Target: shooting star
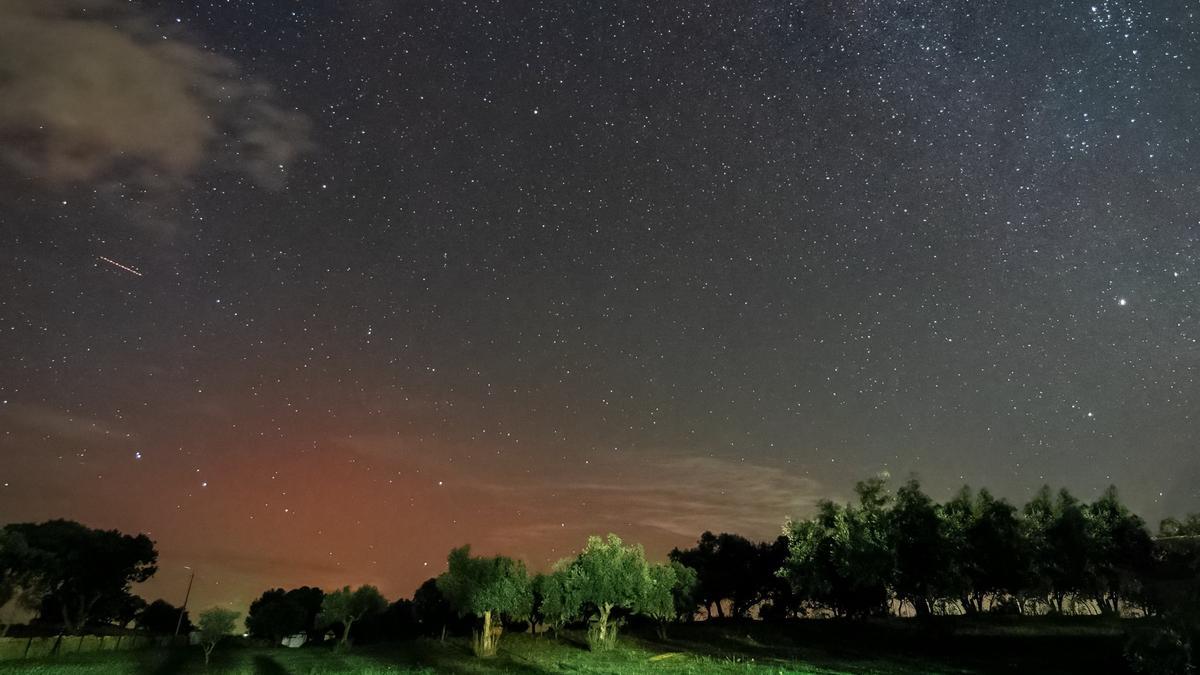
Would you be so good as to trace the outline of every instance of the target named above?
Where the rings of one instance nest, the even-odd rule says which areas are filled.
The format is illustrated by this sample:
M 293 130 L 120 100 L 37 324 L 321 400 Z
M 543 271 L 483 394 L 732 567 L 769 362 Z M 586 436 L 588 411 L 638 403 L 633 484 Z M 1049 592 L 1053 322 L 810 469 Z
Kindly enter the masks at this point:
M 104 256 L 96 256 L 101 260 L 120 269 L 140 277 L 145 276 L 141 272 L 133 268 L 120 263 Z

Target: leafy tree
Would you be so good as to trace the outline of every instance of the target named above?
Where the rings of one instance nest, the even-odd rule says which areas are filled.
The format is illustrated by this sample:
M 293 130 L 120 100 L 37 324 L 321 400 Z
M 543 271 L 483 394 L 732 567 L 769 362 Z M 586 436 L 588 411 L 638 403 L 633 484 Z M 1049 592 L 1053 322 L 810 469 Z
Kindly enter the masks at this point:
M 666 622 L 675 620 L 678 615 L 676 608 L 677 593 L 682 594 L 688 592 L 680 585 L 689 581 L 685 579 L 681 581 L 676 569 L 689 570 L 684 566 L 673 562 L 668 564 L 652 564 L 648 566 L 648 579 L 644 586 L 642 594 L 635 606 L 635 612 L 654 620 L 660 639 L 666 640 Z M 694 585 L 694 574 L 690 581 Z
M 672 589 L 674 585 L 674 572 L 668 568 L 659 572 L 657 580 L 651 576 L 651 566 L 646 562 L 643 548 L 639 545 L 625 546 L 615 534 L 609 534 L 606 540 L 595 536 L 589 538 L 584 550 L 565 568 L 566 595 L 569 607 L 590 617 L 589 640 L 593 648 L 606 649 L 615 646 L 617 625 L 613 620 L 613 610 L 637 611 L 641 608 L 649 608 L 657 615 L 673 610 Z
M 436 579 L 431 578 L 425 582 L 418 588 L 413 597 L 413 611 L 418 624 L 435 630 L 440 633 L 441 640 L 444 641 L 448 625 L 454 616 L 454 610 L 438 588 Z
M 671 590 L 674 618 L 678 620 L 691 620 L 695 612 L 697 605 L 695 594 L 698 583 L 698 573 L 693 569 L 676 561 L 670 561 L 670 566 L 674 572 L 675 580 Z
M 387 606 L 387 602 L 379 591 L 372 585 L 363 585 L 353 590 L 348 586 L 324 595 L 322 602 L 320 615 L 326 623 L 340 623 L 342 627 L 342 634 L 337 648 L 346 648 L 353 623 L 365 616 L 383 611 Z
M 888 516 L 888 525 L 895 554 L 895 571 L 893 589 L 898 598 L 910 603 L 919 617 L 930 616 L 935 599 L 945 590 L 948 564 L 948 548 L 937 506 L 921 489 L 918 480 L 912 479 L 897 490 L 894 504 Z
M 941 507 L 941 514 L 949 555 L 949 567 L 947 575 L 947 590 L 958 596 L 965 612 L 972 614 L 983 612 L 988 606 L 998 607 L 999 600 L 1017 597 L 1027 576 L 1028 561 L 1022 528 L 1016 508 L 1003 499 L 996 499 L 986 490 L 981 490 L 973 497 L 969 488 L 964 487 L 955 497 Z
M 132 584 L 145 581 L 156 572 L 157 553 L 151 540 L 144 535 L 130 536 L 114 530 L 95 530 L 72 521 L 54 520 L 38 524 L 28 523 L 7 525 L 6 531 L 21 537 L 28 548 L 24 561 L 37 567 L 20 571 L 27 577 L 40 577 L 45 593 L 43 607 L 57 609 L 68 632 L 80 632 L 98 607 L 117 607 L 129 593 Z
M 1089 579 L 1092 583 L 1092 592 L 1103 614 L 1119 614 L 1121 599 L 1133 597 L 1141 591 L 1141 579 L 1153 564 L 1153 543 L 1142 519 L 1129 511 L 1120 500 L 1115 486 L 1110 486 L 1087 510 L 1087 531 L 1089 542 Z
M 190 634 L 194 629 L 189 617 L 187 611 L 174 606 L 163 599 L 157 599 L 149 604 L 142 610 L 137 619 L 137 627 L 153 635 L 165 636 L 174 634 L 177 625 L 180 625 L 182 634 Z M 182 611 L 182 621 L 179 620 Z
M 561 561 L 551 573 L 536 577 L 536 593 L 539 597 L 538 608 L 542 621 L 555 631 L 556 639 L 560 629 L 573 617 L 575 610 L 571 605 L 567 592 L 567 577 L 565 568 L 569 565 L 569 561 Z
M 858 503 L 843 507 L 828 501 L 819 502 L 817 514 L 810 520 L 791 522 L 784 526 L 790 554 L 780 574 L 789 580 L 798 595 L 803 599 L 829 607 L 838 616 L 862 617 L 887 613 L 894 558 L 887 526 L 885 507 L 890 500 L 883 478 L 876 477 L 856 484 Z
M 247 629 L 252 636 L 265 637 L 276 643 L 288 636 L 313 630 L 322 605 L 324 594 L 320 589 L 305 586 L 287 591 L 276 589 L 266 591 L 258 599 L 251 603 L 246 620 Z
M 757 571 L 755 563 L 760 556 L 760 552 L 752 541 L 735 534 L 723 533 L 719 535 L 706 531 L 700 537 L 695 547 L 686 550 L 674 549 L 669 555 L 669 559 L 694 569 L 697 573 L 696 597 L 710 618 L 715 615 L 724 618 L 724 601 L 729 600 L 731 614 L 736 617 L 745 617 L 753 606 L 761 600 L 763 589 L 773 581 L 774 570 L 770 570 L 768 578 L 752 572 Z
M 240 613 L 219 607 L 213 607 L 201 613 L 199 619 L 200 642 L 204 652 L 206 667 L 210 661 L 211 654 L 219 642 L 225 637 L 233 632 L 235 628 L 235 623 Z
M 495 656 L 502 631 L 501 614 L 518 620 L 528 617 L 532 604 L 532 592 L 524 564 L 508 557 L 471 557 L 469 545 L 451 551 L 448 557 L 448 570 L 437 578 L 437 587 L 460 616 L 472 616 L 482 619 L 482 630 L 476 634 L 473 643 L 477 656 Z

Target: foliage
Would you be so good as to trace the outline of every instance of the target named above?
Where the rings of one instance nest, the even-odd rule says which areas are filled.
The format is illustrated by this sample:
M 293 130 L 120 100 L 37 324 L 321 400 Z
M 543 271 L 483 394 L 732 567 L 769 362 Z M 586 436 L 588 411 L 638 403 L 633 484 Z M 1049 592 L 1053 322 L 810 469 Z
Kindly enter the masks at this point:
M 105 620 L 128 606 L 131 584 L 145 581 L 156 572 L 157 552 L 152 541 L 144 535 L 130 536 L 114 530 L 91 529 L 73 521 L 53 520 L 38 524 L 32 523 L 11 524 L 5 528 L 7 577 L 23 581 L 37 580 L 37 586 L 43 593 L 42 602 L 44 615 L 48 609 L 61 618 L 67 632 L 80 632 L 97 610 L 110 615 L 97 617 Z
M 187 612 L 173 605 L 162 599 L 157 599 L 145 607 L 138 616 L 137 621 L 138 628 L 153 635 L 165 636 L 174 634 L 178 625 L 181 634 L 190 634 L 194 629 Z M 182 610 L 182 620 L 180 619 Z
M 480 656 L 495 656 L 502 630 L 501 615 L 514 619 L 526 619 L 531 612 L 533 599 L 529 579 L 523 563 L 503 556 L 487 557 L 471 557 L 469 545 L 451 551 L 448 557 L 448 570 L 437 578 L 437 588 L 460 615 L 470 615 L 482 619 L 482 628 L 476 635 L 474 642 L 476 654 Z
M 383 611 L 387 606 L 387 602 L 376 587 L 369 585 L 363 585 L 353 590 L 347 586 L 324 595 L 321 605 L 320 618 L 326 624 L 340 623 L 342 627 L 342 634 L 338 644 L 338 648 L 346 648 L 353 623 L 367 615 Z
M 605 540 L 595 535 L 589 538 L 583 551 L 563 568 L 566 605 L 572 613 L 587 617 L 590 623 L 589 642 L 594 649 L 610 649 L 615 646 L 618 621 L 613 614 L 614 610 L 645 613 L 653 618 L 665 619 L 674 614 L 673 591 L 675 584 L 675 572 L 670 566 L 648 564 L 641 545 L 625 546 L 616 535 L 610 533 Z
M 299 633 L 313 631 L 323 603 L 324 593 L 319 589 L 306 586 L 286 591 L 280 588 L 266 591 L 250 605 L 246 620 L 247 629 L 252 636 L 268 638 L 272 641 L 278 643 L 285 637 Z
M 840 506 L 829 501 L 820 502 L 816 516 L 808 521 L 789 522 L 785 527 L 789 548 L 789 555 L 780 574 L 789 580 L 802 599 L 828 607 L 839 616 L 863 617 L 886 613 L 894 561 L 885 509 L 890 499 L 884 489 L 883 479 L 874 478 L 857 484 L 858 504 Z
M 448 626 L 455 615 L 453 607 L 438 588 L 436 579 L 432 578 L 422 584 L 415 592 L 413 598 L 413 612 L 417 623 L 424 628 L 426 633 L 439 634 L 443 640 Z
M 214 607 L 204 611 L 200 614 L 198 631 L 201 645 L 204 651 L 206 666 L 209 662 L 211 654 L 219 642 L 226 636 L 233 632 L 235 628 L 235 623 L 240 613 L 219 607 Z

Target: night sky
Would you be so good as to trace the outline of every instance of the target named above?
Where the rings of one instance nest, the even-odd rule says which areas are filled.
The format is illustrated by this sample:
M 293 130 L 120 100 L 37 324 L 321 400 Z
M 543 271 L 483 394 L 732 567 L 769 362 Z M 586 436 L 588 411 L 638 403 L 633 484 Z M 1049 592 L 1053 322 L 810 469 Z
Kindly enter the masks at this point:
M 659 557 L 708 529 L 768 538 L 823 497 L 846 499 L 854 481 L 885 470 L 898 480 L 915 472 L 939 500 L 965 482 L 1022 502 L 1044 482 L 1091 497 L 1111 482 L 1148 521 L 1200 509 L 1200 7 L 1182 0 L 987 3 L 878 0 L 679 2 L 119 2 L 115 0 L 0 0 L 0 521 L 66 518 L 153 536 L 162 568 L 142 594 L 180 602 L 188 565 L 199 571 L 192 606 L 247 602 L 269 586 L 375 584 L 395 599 L 444 569 L 446 551 L 465 542 L 545 567 L 596 533 L 614 531 Z

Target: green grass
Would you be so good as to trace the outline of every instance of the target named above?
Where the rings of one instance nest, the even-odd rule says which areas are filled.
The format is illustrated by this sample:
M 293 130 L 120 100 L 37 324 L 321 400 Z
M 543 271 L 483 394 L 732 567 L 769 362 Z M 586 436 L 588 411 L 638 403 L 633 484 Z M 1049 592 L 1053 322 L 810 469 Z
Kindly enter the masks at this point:
M 296 649 L 250 647 L 233 640 L 219 647 L 208 669 L 198 648 L 70 655 L 49 659 L 0 662 L 0 674 L 85 675 L 370 675 L 422 673 L 484 674 L 491 673 L 559 674 L 675 673 L 679 674 L 768 673 L 868 673 L 906 675 L 933 673 L 1072 673 L 1121 672 L 1121 626 L 1111 621 L 1065 620 L 1040 622 L 1028 619 L 1008 622 L 1002 619 L 976 622 L 960 620 L 920 627 L 913 622 L 889 621 L 862 623 L 804 621 L 783 625 L 756 623 L 725 623 L 672 626 L 666 642 L 642 634 L 622 634 L 620 648 L 607 652 L 588 652 L 580 635 L 569 631 L 560 639 L 509 633 L 502 638 L 500 655 L 491 659 L 475 659 L 464 639 L 435 640 L 425 639 L 358 647 L 341 653 L 323 645 Z

